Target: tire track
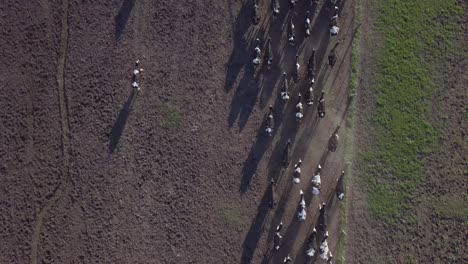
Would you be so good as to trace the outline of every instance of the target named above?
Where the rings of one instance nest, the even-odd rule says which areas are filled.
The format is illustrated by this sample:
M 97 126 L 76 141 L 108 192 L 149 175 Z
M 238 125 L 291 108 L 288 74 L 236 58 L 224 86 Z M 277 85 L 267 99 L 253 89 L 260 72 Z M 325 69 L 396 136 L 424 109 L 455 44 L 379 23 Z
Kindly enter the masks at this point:
M 62 147 L 61 149 L 63 158 L 62 169 L 63 167 L 61 182 L 57 185 L 52 194 L 37 214 L 36 221 L 33 227 L 31 246 L 31 264 L 38 264 L 38 250 L 40 242 L 40 236 L 45 217 L 48 211 L 54 203 L 58 201 L 62 197 L 67 184 L 71 182 L 70 175 L 70 156 L 71 152 L 70 133 L 70 127 L 68 102 L 65 85 L 65 69 L 67 53 L 68 49 L 69 37 L 68 16 L 69 0 L 62 0 L 62 16 L 61 20 L 62 26 L 60 42 L 60 46 L 58 54 L 58 63 L 56 75 L 60 117 L 62 133 Z

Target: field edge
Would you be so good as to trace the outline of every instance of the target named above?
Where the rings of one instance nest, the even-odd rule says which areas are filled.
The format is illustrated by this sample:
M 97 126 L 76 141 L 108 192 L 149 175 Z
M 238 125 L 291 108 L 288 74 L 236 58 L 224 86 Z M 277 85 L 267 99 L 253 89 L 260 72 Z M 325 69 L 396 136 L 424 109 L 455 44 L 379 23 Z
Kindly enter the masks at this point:
M 349 89 L 350 89 L 349 96 L 350 103 L 346 119 L 346 124 L 347 128 L 346 130 L 345 163 L 346 177 L 344 178 L 345 192 L 348 195 L 352 182 L 352 166 L 354 146 L 354 120 L 356 98 L 358 94 L 359 86 L 361 63 L 361 56 L 360 52 L 361 46 L 361 32 L 363 0 L 355 0 L 353 24 L 355 33 L 353 37 L 352 43 L 351 66 L 350 70 Z M 339 236 L 338 249 L 338 263 L 342 264 L 346 263 L 345 258 L 346 254 L 348 211 L 348 204 L 349 196 L 340 203 L 340 219 L 341 235 Z

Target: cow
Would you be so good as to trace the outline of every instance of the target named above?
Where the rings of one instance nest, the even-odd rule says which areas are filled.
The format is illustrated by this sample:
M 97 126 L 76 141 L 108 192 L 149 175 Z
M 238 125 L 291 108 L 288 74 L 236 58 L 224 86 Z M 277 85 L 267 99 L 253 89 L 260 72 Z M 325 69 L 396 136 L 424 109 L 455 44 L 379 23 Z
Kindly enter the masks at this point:
M 265 126 L 265 131 L 269 137 L 270 136 L 271 136 L 273 131 L 274 125 L 273 107 L 270 104 L 269 109 L 269 111 L 266 117 Z
M 141 68 L 139 68 L 139 61 L 138 59 L 135 63 L 135 68 L 132 73 L 132 87 L 138 91 L 140 90 L 140 85 L 139 87 L 140 79 L 140 75 L 144 70 Z
M 295 37 L 296 39 L 295 32 L 295 27 L 293 21 L 293 17 L 291 16 L 289 23 L 288 41 L 291 45 L 293 45 L 295 44 Z
M 294 169 L 295 167 L 293 174 L 293 182 L 296 183 L 300 183 L 301 174 L 301 170 L 302 160 L 299 160 L 297 164 L 294 165 Z
M 298 0 L 289 0 L 291 10 L 292 9 L 296 6 Z
M 297 82 L 300 78 L 300 68 L 299 57 L 300 56 L 296 55 L 295 60 L 296 58 L 295 63 L 294 80 Z
M 329 29 L 330 35 L 331 37 L 336 36 L 339 32 L 340 29 L 337 24 L 337 20 L 332 20 L 334 21 L 330 21 L 329 25 Z
M 330 138 L 328 146 L 328 150 L 331 152 L 335 152 L 337 148 L 339 140 L 339 137 L 338 132 L 340 127 L 339 125 L 333 134 Z
M 313 93 L 313 86 L 315 82 L 315 81 L 313 78 L 309 86 L 309 87 L 306 91 L 305 95 L 305 99 L 306 105 L 310 106 L 313 105 L 314 96 Z
M 306 212 L 306 205 L 304 197 L 304 194 L 302 190 L 300 190 L 300 194 L 301 196 L 298 208 L 298 216 L 297 216 L 299 221 L 301 222 L 305 220 L 306 218 L 307 213 Z
M 301 101 L 302 96 L 301 95 L 299 92 L 298 99 L 298 103 L 296 105 L 296 112 L 295 114 L 296 120 L 299 124 L 300 123 L 303 117 L 304 113 L 303 109 L 303 105 Z
M 272 2 L 273 16 L 276 17 L 279 15 L 280 11 L 280 0 L 273 0 Z
M 344 176 L 345 174 L 344 170 L 343 170 L 338 180 L 337 181 L 336 191 L 336 195 L 338 199 L 340 201 L 344 199 L 345 195 L 344 190 L 345 192 L 344 185 Z
M 337 4 L 338 0 L 330 0 L 326 7 L 326 9 L 327 11 L 332 13 L 332 15 L 334 11 L 337 7 Z
M 315 255 L 316 249 L 316 245 L 317 233 L 315 228 L 314 228 L 307 241 L 306 255 L 309 257 L 313 257 Z
M 254 49 L 255 55 L 253 61 L 254 67 L 259 65 L 261 61 L 261 52 L 260 45 L 260 41 L 257 37 L 256 41 L 256 45 Z
M 254 25 L 258 25 L 260 21 L 260 13 L 261 13 L 258 6 L 257 1 L 258 0 L 253 0 L 254 5 L 253 8 L 253 12 L 252 21 Z
M 274 238 L 274 248 L 277 252 L 280 249 L 282 237 L 281 233 L 280 233 L 283 226 L 282 220 L 279 225 L 276 228 L 276 232 Z
M 328 231 L 326 231 L 325 234 L 324 238 L 323 238 L 319 248 L 320 257 L 325 260 L 327 260 L 328 257 L 327 257 L 329 253 L 329 249 L 327 240 L 328 236 Z
M 288 101 L 290 96 L 289 95 L 288 82 L 286 76 L 286 72 L 283 72 L 283 84 L 280 95 L 281 95 L 282 100 L 287 101 Z
M 305 36 L 306 38 L 310 36 L 311 34 L 311 22 L 309 16 L 310 16 L 310 12 L 308 10 L 306 13 L 305 23 L 303 24 L 305 24 L 304 29 L 305 27 Z
M 330 21 L 337 21 L 338 19 L 339 8 L 336 6 L 333 7 L 332 15 L 330 19 Z
M 313 80 L 315 79 L 316 65 L 315 56 L 316 50 L 314 49 L 313 48 L 312 53 L 309 59 L 307 67 L 308 71 L 308 77 Z
M 323 204 L 319 205 L 319 226 L 320 230 L 325 231 L 327 227 L 327 219 L 326 210 L 326 205 L 325 203 L 321 203 Z
M 312 192 L 314 195 L 318 195 L 320 194 L 321 186 L 321 178 L 320 174 L 321 172 L 321 168 L 322 168 L 320 164 L 319 163 L 316 175 L 313 176 L 312 181 Z
M 318 106 L 318 114 L 320 118 L 324 118 L 325 116 L 325 109 L 324 94 L 326 94 L 322 91 L 321 95 L 319 99 Z
M 271 45 L 271 39 L 270 36 L 267 40 L 265 52 L 264 59 L 268 66 L 269 68 L 272 64 L 273 58 L 273 55 Z

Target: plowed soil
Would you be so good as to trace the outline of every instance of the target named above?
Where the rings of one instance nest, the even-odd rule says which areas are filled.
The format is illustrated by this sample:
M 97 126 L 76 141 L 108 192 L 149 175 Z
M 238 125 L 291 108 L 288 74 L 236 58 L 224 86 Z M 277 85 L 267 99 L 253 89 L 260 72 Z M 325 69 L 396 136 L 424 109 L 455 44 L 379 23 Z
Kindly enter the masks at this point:
M 328 201 L 330 248 L 336 256 L 339 233 L 338 202 L 332 200 L 337 179 L 342 169 L 346 127 L 343 121 L 349 103 L 347 94 L 352 36 L 352 1 L 340 1 L 340 34 L 331 40 L 328 34 L 329 13 L 324 5 L 302 0 L 294 10 L 289 10 L 288 1 L 281 1 L 281 14 L 273 19 L 268 1 L 260 1 L 261 23 L 253 27 L 251 20 L 253 6 L 251 1 L 142 1 L 128 0 L 100 1 L 72 0 L 29 1 L 7 0 L 0 2 L 0 62 L 4 65 L 0 70 L 0 177 L 0 263 L 241 263 L 280 262 L 289 253 L 296 264 L 305 262 L 304 240 L 316 222 L 319 203 Z M 317 49 L 318 76 L 315 88 L 316 99 L 324 89 L 327 109 L 326 118 L 319 120 L 315 105 L 305 109 L 305 117 L 300 125 L 295 122 L 294 111 L 298 93 L 307 89 L 306 64 L 313 48 Z M 264 43 L 269 35 L 273 40 L 274 66 L 268 70 L 264 67 L 253 69 L 251 62 L 256 37 Z M 291 80 L 292 97 L 286 106 L 277 100 L 284 70 L 289 78 L 293 72 L 296 53 L 300 56 L 302 78 L 296 83 Z M 285 225 L 284 244 L 279 253 L 269 255 L 274 229 L 282 218 Z M 272 137 L 264 137 L 261 126 L 269 104 L 275 107 L 275 130 Z M 311 195 L 310 180 L 318 163 L 322 163 L 322 193 L 319 198 Z M 296 219 L 296 208 L 299 201 L 299 189 L 305 190 L 308 209 L 307 222 L 299 223 Z M 137 58 L 143 70 L 139 93 L 131 89 L 131 75 Z M 277 180 L 275 192 L 279 200 L 276 209 L 267 208 L 268 184 L 271 178 Z M 295 46 L 287 45 L 286 28 L 291 15 L 295 18 L 297 41 Z M 281 168 L 280 157 L 288 138 L 292 141 L 292 159 L 288 168 Z M 339 149 L 333 153 L 326 151 L 329 137 L 341 124 Z M 338 49 L 338 61 L 334 67 L 327 66 L 326 55 L 337 40 L 342 41 Z M 300 186 L 292 184 L 292 167 L 299 159 L 304 160 Z M 306 9 L 312 13 L 312 36 L 304 40 L 304 22 Z

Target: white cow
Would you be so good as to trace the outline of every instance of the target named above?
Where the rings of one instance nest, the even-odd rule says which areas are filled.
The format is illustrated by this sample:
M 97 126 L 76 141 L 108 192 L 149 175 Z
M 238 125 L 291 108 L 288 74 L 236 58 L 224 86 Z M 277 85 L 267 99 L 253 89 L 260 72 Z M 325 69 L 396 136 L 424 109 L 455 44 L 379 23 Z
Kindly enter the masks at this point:
M 307 216 L 306 209 L 306 205 L 304 197 L 304 194 L 302 190 L 300 190 L 300 193 L 301 197 L 299 205 L 298 220 L 302 222 L 303 221 L 306 219 L 306 214 Z

